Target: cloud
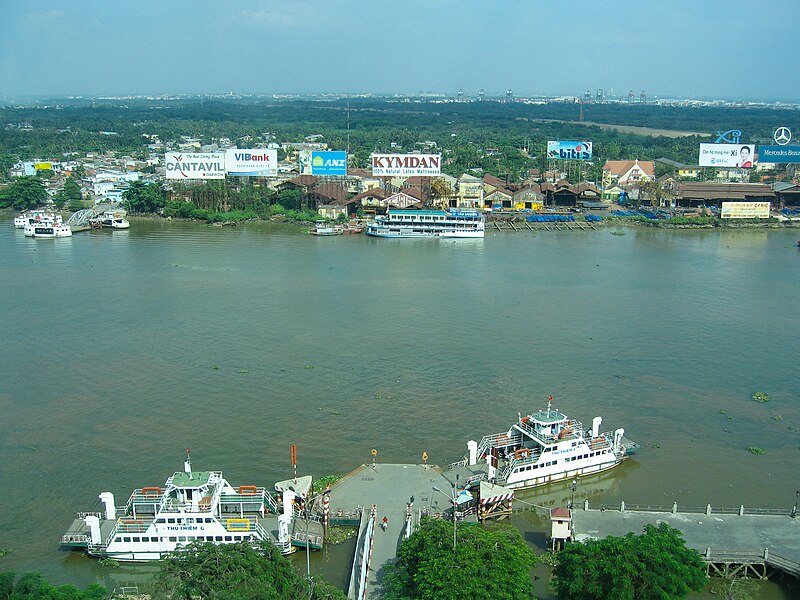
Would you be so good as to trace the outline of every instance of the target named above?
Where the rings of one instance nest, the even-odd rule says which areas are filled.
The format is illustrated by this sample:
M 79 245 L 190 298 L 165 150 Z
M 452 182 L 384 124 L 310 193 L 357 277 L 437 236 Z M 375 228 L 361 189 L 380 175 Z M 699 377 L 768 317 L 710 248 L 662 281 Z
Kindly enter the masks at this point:
M 42 12 L 30 13 L 21 17 L 20 22 L 20 26 L 32 28 L 55 24 L 64 19 L 64 12 L 59 9 L 54 9 Z

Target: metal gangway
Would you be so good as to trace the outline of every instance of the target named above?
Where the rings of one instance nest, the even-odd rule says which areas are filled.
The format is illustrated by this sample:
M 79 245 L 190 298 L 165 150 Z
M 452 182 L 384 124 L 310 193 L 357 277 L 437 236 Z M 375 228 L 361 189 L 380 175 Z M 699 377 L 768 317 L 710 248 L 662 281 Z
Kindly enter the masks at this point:
M 363 510 L 359 528 L 358 539 L 349 582 L 348 595 L 348 600 L 365 600 L 367 596 L 367 588 L 374 537 L 377 524 L 377 506 L 373 505 L 369 511 Z
M 86 209 L 80 210 L 74 213 L 66 220 L 65 225 L 70 226 L 73 232 L 85 230 L 91 228 L 90 220 L 94 218 L 97 214 L 94 208 L 90 209 Z

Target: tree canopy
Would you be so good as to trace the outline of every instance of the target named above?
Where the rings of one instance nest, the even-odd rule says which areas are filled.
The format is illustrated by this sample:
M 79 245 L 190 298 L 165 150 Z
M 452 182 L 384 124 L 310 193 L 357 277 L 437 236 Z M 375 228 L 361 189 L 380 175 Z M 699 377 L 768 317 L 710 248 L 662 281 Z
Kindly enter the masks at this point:
M 24 176 L 16 179 L 11 185 L 4 189 L 0 190 L 0 208 L 4 208 L 11 207 L 20 210 L 32 209 L 45 202 L 48 198 L 48 194 L 44 183 L 38 178 L 34 176 Z
M 659 526 L 647 525 L 642 535 L 629 534 L 623 537 L 610 536 L 603 539 L 569 544 L 558 554 L 554 574 L 553 586 L 558 600 L 670 600 L 683 598 L 692 590 L 697 591 L 703 588 L 707 581 L 705 564 L 700 554 L 695 550 L 687 548 L 681 532 L 662 522 Z
M 164 558 L 156 576 L 153 598 L 202 598 L 206 600 L 295 600 L 299 598 L 314 600 L 345 600 L 344 594 L 337 588 L 317 579 L 313 580 L 311 594 L 309 594 L 309 584 L 271 544 L 265 543 L 255 546 L 247 542 L 232 544 L 219 544 L 196 542 Z
M 127 203 L 128 209 L 133 213 L 153 213 L 164 207 L 166 203 L 166 194 L 163 188 L 160 184 L 152 183 L 145 183 L 141 181 L 135 181 L 130 183 L 128 189 L 123 192 L 123 200 Z
M 27 573 L 15 581 L 15 572 L 5 572 L 0 574 L 0 597 L 4 600 L 101 600 L 108 596 L 107 589 L 97 584 L 93 584 L 83 591 L 73 585 L 54 586 L 49 583 L 37 572 Z
M 477 524 L 466 523 L 458 525 L 458 541 L 454 551 L 451 524 L 435 519 L 423 519 L 418 530 L 401 545 L 396 563 L 386 566 L 385 588 L 387 600 L 444 600 L 469 598 L 474 599 L 514 599 L 531 598 L 533 594 L 532 568 L 537 562 L 535 555 L 522 538 L 518 530 L 509 525 L 496 526 L 485 528 Z

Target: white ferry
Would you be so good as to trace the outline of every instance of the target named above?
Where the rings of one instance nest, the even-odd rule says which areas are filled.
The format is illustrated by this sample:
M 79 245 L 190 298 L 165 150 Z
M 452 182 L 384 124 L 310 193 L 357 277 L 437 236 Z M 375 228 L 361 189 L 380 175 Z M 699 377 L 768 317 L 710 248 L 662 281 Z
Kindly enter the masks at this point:
M 106 211 L 106 212 L 90 220 L 93 227 L 100 228 L 122 229 L 126 229 L 130 228 L 130 223 L 124 217 L 125 213 L 112 211 Z
M 613 469 L 634 452 L 638 445 L 624 437 L 624 428 L 616 429 L 613 433 L 600 431 L 602 417 L 593 418 L 591 430 L 585 432 L 581 422 L 571 419 L 559 411 L 551 408 L 552 396 L 545 410 L 540 410 L 528 416 L 518 416 L 518 420 L 508 431 L 483 437 L 480 443 L 473 441 L 467 442 L 468 454 L 466 459 L 452 467 L 468 465 L 472 467 L 484 461 L 488 472 L 482 474 L 495 483 L 513 489 L 527 489 L 564 479 L 572 479 Z
M 39 210 L 33 210 L 31 211 L 27 211 L 19 215 L 14 218 L 14 226 L 19 229 L 24 229 L 27 225 L 40 223 L 60 225 L 62 222 L 62 218 L 59 214 L 47 211 Z
M 456 238 L 484 238 L 485 219 L 483 214 L 473 210 L 389 210 L 385 216 L 376 216 L 374 220 L 367 225 L 366 231 L 367 235 L 379 237 L 398 238 L 439 237 Z
M 163 487 L 146 487 L 135 489 L 124 506 L 116 506 L 114 496 L 110 491 L 98 495 L 104 506 L 104 512 L 79 512 L 70 529 L 61 537 L 61 545 L 66 548 L 81 549 L 92 555 L 126 562 L 159 560 L 166 554 L 195 541 L 211 542 L 219 544 L 239 542 L 243 540 L 269 541 L 279 547 L 283 553 L 291 553 L 294 540 L 290 534 L 293 518 L 294 492 L 284 492 L 284 512 L 280 516 L 278 504 L 265 488 L 252 485 L 232 486 L 216 471 L 192 472 L 188 449 L 183 472 L 177 472 L 167 479 Z M 306 535 L 321 545 L 321 530 Z
M 332 225 L 325 221 L 316 221 L 315 227 L 309 231 L 313 235 L 326 236 L 344 235 L 344 227 L 340 225 Z
M 44 222 L 37 222 L 29 224 L 24 227 L 24 235 L 28 237 L 41 238 L 53 238 L 70 237 L 73 235 L 71 227 L 67 225 Z

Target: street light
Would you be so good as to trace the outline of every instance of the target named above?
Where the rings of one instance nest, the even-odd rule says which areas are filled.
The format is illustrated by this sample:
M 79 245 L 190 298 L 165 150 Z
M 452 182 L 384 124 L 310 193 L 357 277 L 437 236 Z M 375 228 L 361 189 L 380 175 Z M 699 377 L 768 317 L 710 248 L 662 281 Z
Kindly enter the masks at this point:
M 577 487 L 577 479 L 575 479 L 571 482 L 570 487 L 572 493 L 569 505 L 569 509 L 572 510 L 574 506 L 574 500 Z

